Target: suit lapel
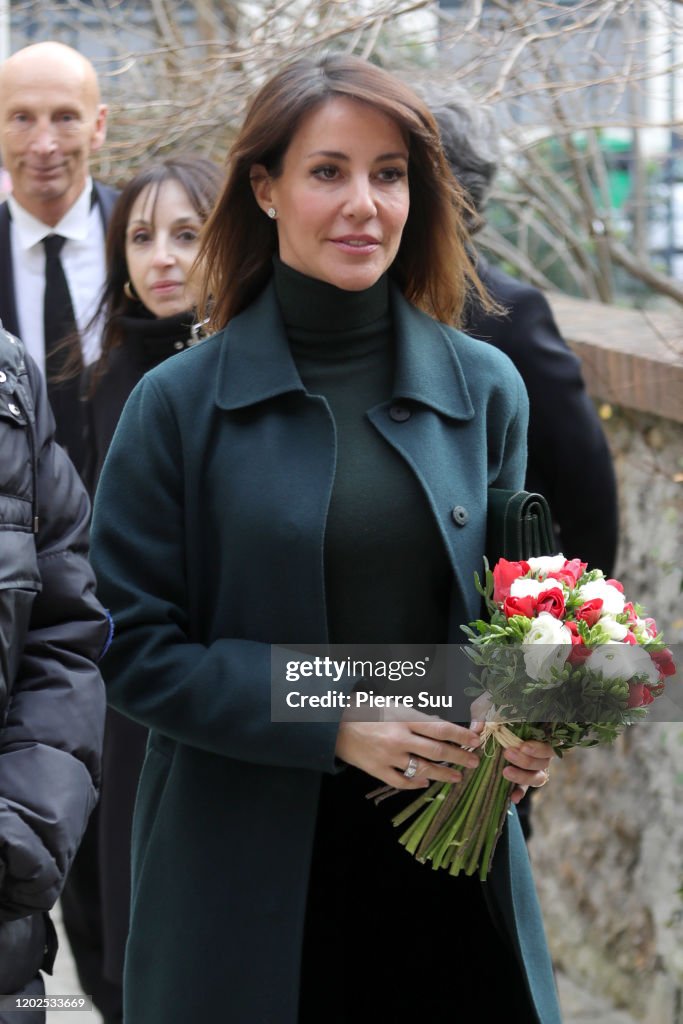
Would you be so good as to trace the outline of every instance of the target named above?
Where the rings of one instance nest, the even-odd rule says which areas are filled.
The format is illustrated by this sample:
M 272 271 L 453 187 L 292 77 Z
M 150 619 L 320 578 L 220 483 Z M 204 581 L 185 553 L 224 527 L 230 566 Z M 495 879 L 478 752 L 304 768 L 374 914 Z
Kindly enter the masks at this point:
M 93 182 L 94 193 L 99 209 L 101 215 L 105 233 L 111 216 L 112 211 L 119 193 L 115 190 L 96 181 Z

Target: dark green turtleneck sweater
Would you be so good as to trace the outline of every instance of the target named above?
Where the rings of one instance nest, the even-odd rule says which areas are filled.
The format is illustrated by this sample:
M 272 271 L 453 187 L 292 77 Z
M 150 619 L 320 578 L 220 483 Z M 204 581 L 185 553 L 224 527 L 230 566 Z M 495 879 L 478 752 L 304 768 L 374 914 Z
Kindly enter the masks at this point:
M 437 643 L 446 642 L 448 600 L 451 578 L 445 550 L 425 496 L 412 472 L 401 457 L 374 428 L 365 413 L 393 396 L 394 344 L 389 298 L 389 283 L 385 274 L 372 288 L 358 292 L 345 291 L 299 273 L 275 259 L 275 286 L 294 358 L 307 392 L 326 398 L 335 421 L 337 436 L 337 464 L 325 539 L 325 569 L 330 642 L 343 643 Z

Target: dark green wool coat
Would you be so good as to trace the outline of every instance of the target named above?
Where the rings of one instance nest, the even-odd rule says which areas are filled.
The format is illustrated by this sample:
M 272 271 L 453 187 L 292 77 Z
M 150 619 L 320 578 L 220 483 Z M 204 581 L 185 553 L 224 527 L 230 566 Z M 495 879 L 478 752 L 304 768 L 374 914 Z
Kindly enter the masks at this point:
M 126 959 L 126 1024 L 185 1024 L 189 1021 L 225 1021 L 231 1024 L 296 1024 L 304 911 L 321 773 L 335 771 L 336 722 L 296 724 L 271 722 L 270 643 L 320 643 L 326 640 L 323 550 L 326 517 L 335 471 L 335 428 L 326 401 L 305 392 L 292 359 L 272 285 L 221 333 L 151 371 L 132 394 L 116 432 L 97 494 L 91 547 L 102 599 L 115 616 L 116 635 L 103 666 L 112 705 L 151 729 L 134 824 L 132 930 Z M 479 614 L 473 574 L 482 567 L 487 486 L 518 487 L 524 479 L 527 403 L 521 380 L 505 355 L 425 316 L 395 292 L 391 295 L 397 346 L 394 397 L 368 412 L 373 425 L 411 466 L 424 491 L 448 551 L 454 575 L 452 641 L 463 639 L 457 626 Z M 514 814 L 498 849 L 488 892 L 527 973 L 530 995 L 529 1021 L 557 1024 L 560 1020 L 543 930 L 523 840 Z M 454 879 L 453 921 L 458 921 L 457 883 Z M 467 985 L 454 968 L 454 991 Z M 468 516 L 450 514 L 462 505 Z

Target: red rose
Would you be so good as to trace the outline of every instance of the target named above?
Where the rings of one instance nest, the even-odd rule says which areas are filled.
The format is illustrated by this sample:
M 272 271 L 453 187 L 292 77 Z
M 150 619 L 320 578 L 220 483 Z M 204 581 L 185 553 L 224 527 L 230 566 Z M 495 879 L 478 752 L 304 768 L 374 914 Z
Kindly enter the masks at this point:
M 513 581 L 529 572 L 529 565 L 527 561 L 512 562 L 502 558 L 496 563 L 493 569 L 494 589 L 494 602 L 502 602 L 510 593 L 510 588 Z
M 564 568 L 558 570 L 554 570 L 547 573 L 545 577 L 547 579 L 555 579 L 565 584 L 569 589 L 573 589 L 576 583 L 576 579 L 573 573 Z
M 568 621 L 564 623 L 566 627 L 570 632 L 571 636 L 572 650 L 567 659 L 571 665 L 575 666 L 581 664 L 591 656 L 592 648 L 586 646 L 583 638 L 579 633 L 577 623 L 573 621 Z
M 638 641 L 634 633 L 630 631 L 628 631 L 623 638 L 621 642 L 632 645 L 637 645 Z
M 572 576 L 575 584 L 587 569 L 587 563 L 581 561 L 580 559 L 575 558 L 566 561 L 561 571 Z
M 509 618 L 515 615 L 520 615 L 529 618 L 533 618 L 535 614 L 536 604 L 536 599 L 530 595 L 520 597 L 509 596 L 505 599 L 503 607 L 504 614 Z
M 623 611 L 627 614 L 628 618 L 628 624 L 631 625 L 635 624 L 638 620 L 638 617 L 632 602 L 625 603 Z
M 600 618 L 603 606 L 603 600 L 599 598 L 595 598 L 587 601 L 580 607 L 576 613 L 576 619 L 583 621 L 590 627 L 594 626 Z
M 615 579 L 611 578 L 606 580 L 605 583 L 614 587 L 623 594 L 624 592 L 624 588 L 620 581 Z
M 667 647 L 662 649 L 649 652 L 652 660 L 656 664 L 662 679 L 667 676 L 673 676 L 676 672 L 676 666 L 673 660 L 672 652 Z
M 656 637 L 658 632 L 656 621 L 652 617 L 648 617 L 643 620 L 646 631 L 650 637 Z
M 553 587 L 545 591 L 541 592 L 538 596 L 536 603 L 536 607 L 537 615 L 544 611 L 549 613 L 556 618 L 561 619 L 565 610 L 565 604 L 564 595 L 561 588 Z
M 637 708 L 646 706 L 653 702 L 654 697 L 645 683 L 629 683 L 629 684 L 629 696 L 627 704 L 627 708 Z

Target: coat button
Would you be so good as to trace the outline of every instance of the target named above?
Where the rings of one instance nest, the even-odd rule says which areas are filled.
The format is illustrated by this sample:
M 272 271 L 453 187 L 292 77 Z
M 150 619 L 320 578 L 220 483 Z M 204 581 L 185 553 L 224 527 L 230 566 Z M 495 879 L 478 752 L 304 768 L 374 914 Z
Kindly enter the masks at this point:
M 9 410 L 13 415 L 18 416 L 20 415 L 20 409 L 14 404 L 9 403 L 8 408 Z
M 451 515 L 455 524 L 459 526 L 464 526 L 467 522 L 469 518 L 469 514 L 463 506 L 458 505 L 453 508 Z
M 395 422 L 405 422 L 411 417 L 411 410 L 405 406 L 396 404 L 390 407 L 389 412 L 390 419 Z

